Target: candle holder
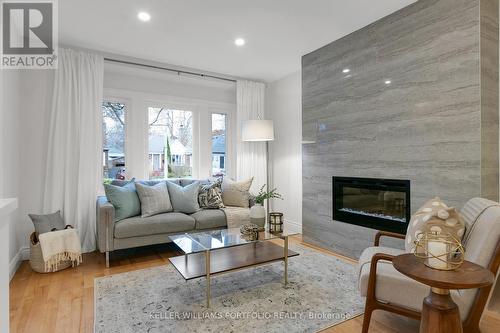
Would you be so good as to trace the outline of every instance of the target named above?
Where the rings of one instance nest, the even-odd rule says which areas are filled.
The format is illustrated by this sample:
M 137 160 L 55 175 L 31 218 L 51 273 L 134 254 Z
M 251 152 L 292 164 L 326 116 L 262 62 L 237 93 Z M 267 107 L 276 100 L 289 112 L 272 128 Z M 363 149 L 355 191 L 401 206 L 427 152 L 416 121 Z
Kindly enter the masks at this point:
M 439 234 L 435 232 L 427 232 L 418 234 L 413 252 L 416 257 L 422 260 L 425 265 L 431 268 L 441 270 L 454 270 L 458 268 L 463 264 L 465 251 L 464 247 L 459 240 L 450 234 Z
M 283 232 L 283 214 L 281 213 L 275 212 L 271 212 L 269 215 L 269 232 L 274 234 L 278 234 Z

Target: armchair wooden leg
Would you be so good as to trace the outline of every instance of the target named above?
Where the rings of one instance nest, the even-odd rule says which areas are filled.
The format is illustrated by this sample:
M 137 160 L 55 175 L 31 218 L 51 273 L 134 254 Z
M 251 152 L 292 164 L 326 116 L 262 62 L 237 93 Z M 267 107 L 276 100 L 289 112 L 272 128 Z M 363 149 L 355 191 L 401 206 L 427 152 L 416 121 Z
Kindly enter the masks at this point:
M 105 252 L 106 264 L 106 268 L 109 268 L 109 251 L 107 251 Z
M 386 254 L 381 253 L 377 253 L 372 257 L 370 265 L 370 272 L 368 284 L 367 289 L 367 293 L 365 305 L 364 319 L 363 320 L 362 333 L 367 333 L 369 328 L 372 312 L 376 309 L 381 307 L 378 306 L 378 302 L 375 295 L 376 285 L 377 264 L 379 260 L 392 261 L 394 256 Z
M 366 301 L 364 313 L 362 328 L 362 333 L 368 333 L 370 323 L 371 319 L 372 313 L 374 310 L 374 309 L 371 305 L 368 299 Z

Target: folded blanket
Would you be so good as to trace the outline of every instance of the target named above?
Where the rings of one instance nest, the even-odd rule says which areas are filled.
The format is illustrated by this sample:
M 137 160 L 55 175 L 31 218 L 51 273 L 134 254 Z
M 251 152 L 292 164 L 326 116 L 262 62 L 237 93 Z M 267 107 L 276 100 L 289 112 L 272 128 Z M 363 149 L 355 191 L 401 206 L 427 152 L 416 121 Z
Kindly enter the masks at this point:
M 81 247 L 80 241 L 77 233 L 73 228 L 51 232 L 44 233 L 39 235 L 39 239 L 46 271 L 56 271 L 60 263 L 68 260 L 72 261 L 73 267 L 78 265 L 82 262 Z
M 224 208 L 222 208 L 226 216 L 227 223 L 227 227 L 230 228 L 238 228 L 243 225 L 246 224 L 250 223 L 250 217 L 249 212 L 250 212 L 249 208 L 237 207 L 231 206 L 227 206 Z

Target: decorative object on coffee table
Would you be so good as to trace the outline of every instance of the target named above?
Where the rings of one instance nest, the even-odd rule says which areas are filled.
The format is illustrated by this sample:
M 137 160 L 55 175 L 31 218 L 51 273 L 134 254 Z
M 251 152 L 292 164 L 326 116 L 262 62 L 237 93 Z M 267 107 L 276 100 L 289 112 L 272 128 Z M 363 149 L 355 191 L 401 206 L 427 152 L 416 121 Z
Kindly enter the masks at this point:
M 428 267 L 440 270 L 453 270 L 458 268 L 462 265 L 464 258 L 465 250 L 461 242 L 450 234 L 438 234 L 434 232 L 425 232 L 418 237 L 414 251 L 415 256 L 421 260 Z
M 394 268 L 401 273 L 419 282 L 431 287 L 429 295 L 424 299 L 420 327 L 420 333 L 463 333 L 462 324 L 458 307 L 453 301 L 450 295 L 450 290 L 455 289 L 471 289 L 487 287 L 493 284 L 495 277 L 491 271 L 469 261 L 464 261 L 462 266 L 454 270 L 439 270 L 430 268 L 412 254 L 403 254 L 395 257 L 392 261 Z
M 240 231 L 243 236 L 245 240 L 252 241 L 254 241 L 258 239 L 258 232 L 262 229 L 258 226 L 254 224 L 250 223 L 251 224 L 246 224 L 240 227 Z
M 283 231 L 283 214 L 278 212 L 271 212 L 269 215 L 269 231 L 272 233 L 282 233 Z
M 252 206 L 250 210 L 250 216 L 251 222 L 260 226 L 263 227 L 265 226 L 266 210 L 263 205 L 265 201 L 272 198 L 279 199 L 283 199 L 280 193 L 278 193 L 276 188 L 269 191 L 266 183 L 260 188 L 259 192 L 255 198 L 255 205 Z

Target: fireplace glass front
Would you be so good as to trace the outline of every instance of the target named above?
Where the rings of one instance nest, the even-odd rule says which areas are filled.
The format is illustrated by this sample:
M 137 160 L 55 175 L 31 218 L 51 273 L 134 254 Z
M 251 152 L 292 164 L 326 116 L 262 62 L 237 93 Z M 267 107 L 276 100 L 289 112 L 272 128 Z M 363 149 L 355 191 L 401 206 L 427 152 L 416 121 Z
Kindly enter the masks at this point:
M 406 180 L 384 179 L 333 177 L 333 186 L 334 220 L 361 225 L 367 227 L 382 230 L 405 233 L 410 217 L 410 182 Z

